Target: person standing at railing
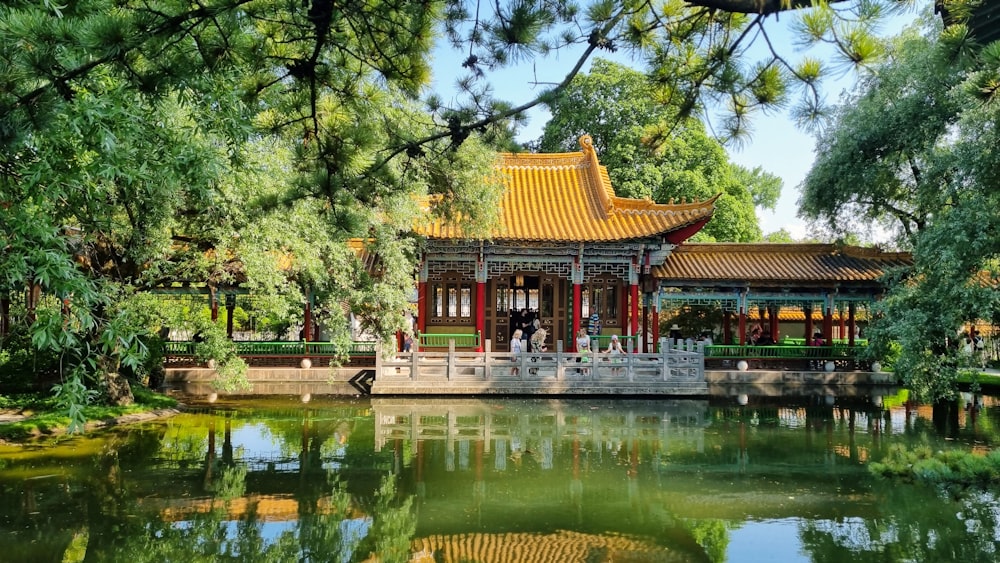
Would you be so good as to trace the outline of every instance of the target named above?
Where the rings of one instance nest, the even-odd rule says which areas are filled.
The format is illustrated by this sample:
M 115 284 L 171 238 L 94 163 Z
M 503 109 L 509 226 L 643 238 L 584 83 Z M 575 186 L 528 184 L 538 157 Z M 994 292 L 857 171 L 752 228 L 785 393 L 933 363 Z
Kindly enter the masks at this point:
M 602 325 L 600 317 L 598 313 L 594 311 L 590 316 L 588 320 L 587 330 L 586 331 L 589 336 L 597 336 L 601 334 Z
M 610 339 L 609 346 L 606 351 L 613 366 L 612 369 L 612 375 L 616 376 L 620 375 L 621 368 L 616 365 L 621 363 L 623 359 L 624 351 L 617 335 L 613 334 Z
M 529 340 L 529 352 L 536 354 L 547 351 L 545 340 L 547 336 L 547 331 L 542 328 L 537 328 L 532 334 Z M 537 374 L 538 370 L 536 367 L 528 370 L 530 374 Z M 538 358 L 533 356 L 531 359 L 532 363 L 538 361 Z M 534 323 L 538 323 L 537 318 Z
M 678 324 L 674 323 L 669 329 L 669 339 L 672 346 L 683 339 L 681 330 Z
M 547 337 L 547 330 L 538 327 L 532 334 L 529 340 L 530 348 L 529 346 L 529 351 L 533 353 L 540 353 L 546 351 L 545 341 Z
M 513 338 L 513 333 L 521 328 L 524 321 L 524 311 L 512 308 L 510 314 L 509 323 L 510 321 L 511 338 Z
M 972 334 L 972 339 L 974 352 L 977 362 L 983 370 L 986 368 L 986 349 L 985 342 L 977 329 L 973 329 Z
M 522 331 L 522 340 L 526 343 L 530 343 L 531 340 L 534 333 L 540 326 L 540 322 L 537 318 L 533 318 L 530 312 L 528 314 L 524 319 Z
M 513 334 L 510 343 L 511 361 L 515 362 L 515 366 L 512 368 L 511 375 L 516 376 L 519 374 L 519 364 L 522 351 L 522 329 L 516 329 Z
M 576 340 L 576 351 L 580 354 L 589 354 L 591 339 L 586 330 L 582 328 L 580 328 L 577 333 Z M 581 356 L 576 359 L 579 364 L 589 360 L 585 356 Z M 587 371 L 583 369 L 578 371 L 583 374 L 587 374 Z

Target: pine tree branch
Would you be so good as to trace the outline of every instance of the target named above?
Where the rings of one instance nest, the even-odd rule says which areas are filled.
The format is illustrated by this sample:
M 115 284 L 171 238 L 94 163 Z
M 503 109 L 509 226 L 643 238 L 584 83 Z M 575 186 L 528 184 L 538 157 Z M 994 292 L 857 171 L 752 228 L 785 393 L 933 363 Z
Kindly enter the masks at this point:
M 624 8 L 620 10 L 599 29 L 595 29 L 591 34 L 586 48 L 573 67 L 562 80 L 551 89 L 529 101 L 523 104 L 487 116 L 470 124 L 450 123 L 447 130 L 408 142 L 393 149 L 382 159 L 374 164 L 365 174 L 372 174 L 378 171 L 398 155 L 429 143 L 449 137 L 458 141 L 465 138 L 470 133 L 509 118 L 522 114 L 532 108 L 541 104 L 553 95 L 566 89 L 595 51 L 603 46 L 602 40 L 631 12 Z
M 71 81 L 84 77 L 96 68 L 122 58 L 128 53 L 137 49 L 152 39 L 166 35 L 170 35 L 182 29 L 187 22 L 208 19 L 214 20 L 215 16 L 222 12 L 236 9 L 255 0 L 233 0 L 231 4 L 223 6 L 206 7 L 202 6 L 168 18 L 152 29 L 142 31 L 137 35 L 133 37 L 131 42 L 123 46 L 117 46 L 104 55 L 67 71 L 55 77 L 50 81 L 18 97 L 12 105 L 10 109 L 17 109 L 30 105 L 52 88 L 61 88 Z
M 687 0 L 687 4 L 734 13 L 768 15 L 811 7 L 815 4 L 814 0 Z M 852 0 L 825 0 L 830 4 L 846 2 Z

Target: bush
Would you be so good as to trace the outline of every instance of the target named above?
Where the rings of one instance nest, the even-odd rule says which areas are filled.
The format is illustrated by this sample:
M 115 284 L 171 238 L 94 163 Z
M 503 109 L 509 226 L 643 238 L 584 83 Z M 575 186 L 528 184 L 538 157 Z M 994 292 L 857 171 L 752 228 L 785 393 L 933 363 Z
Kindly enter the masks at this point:
M 870 471 L 878 477 L 912 483 L 917 482 L 936 485 L 989 486 L 1000 482 L 1000 451 L 994 451 L 985 456 L 957 450 L 931 452 L 930 448 L 925 446 L 909 450 L 899 445 L 893 445 L 882 462 L 873 462 L 869 467 Z

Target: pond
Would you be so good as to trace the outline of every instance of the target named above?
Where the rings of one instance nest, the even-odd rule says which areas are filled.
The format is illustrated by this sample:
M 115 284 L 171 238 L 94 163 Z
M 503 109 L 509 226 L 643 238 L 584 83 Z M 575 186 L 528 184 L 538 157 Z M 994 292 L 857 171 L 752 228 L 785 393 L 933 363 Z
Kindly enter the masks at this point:
M 188 411 L 164 420 L 19 446 L 0 446 L 0 561 L 352 561 L 378 552 L 381 561 L 540 561 L 719 562 L 782 561 L 995 561 L 1000 543 L 1000 507 L 996 491 L 941 492 L 917 485 L 891 484 L 871 477 L 867 465 L 884 457 L 892 445 L 987 451 L 1000 439 L 1000 403 L 993 397 L 976 397 L 934 407 L 907 403 L 904 393 L 883 397 L 742 397 L 738 400 L 366 399 L 316 397 L 218 397 L 213 403 L 192 401 Z

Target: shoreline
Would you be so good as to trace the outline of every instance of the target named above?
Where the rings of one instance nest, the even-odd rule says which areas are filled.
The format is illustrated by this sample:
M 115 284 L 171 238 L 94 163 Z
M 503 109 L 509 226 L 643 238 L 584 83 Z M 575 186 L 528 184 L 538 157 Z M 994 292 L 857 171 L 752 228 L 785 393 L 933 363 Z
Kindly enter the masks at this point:
M 111 428 L 117 426 L 144 422 L 171 417 L 184 411 L 185 405 L 179 404 L 177 406 L 164 408 L 156 408 L 144 411 L 125 414 L 113 418 L 89 420 L 85 423 L 81 433 Z M 43 431 L 36 428 L 22 437 L 13 439 L 0 436 L 0 444 L 11 445 L 27 445 L 36 439 L 68 435 L 67 426 L 59 426 Z M 24 414 L 12 409 L 0 410 L 0 425 L 15 424 L 30 420 L 37 412 L 30 415 Z

